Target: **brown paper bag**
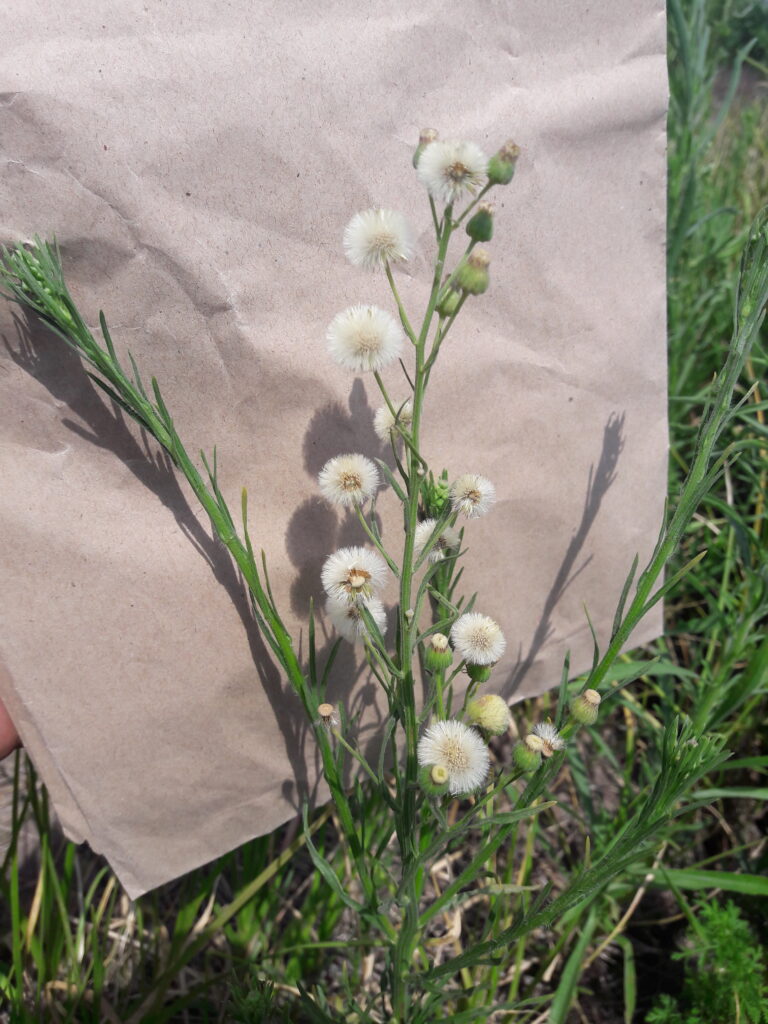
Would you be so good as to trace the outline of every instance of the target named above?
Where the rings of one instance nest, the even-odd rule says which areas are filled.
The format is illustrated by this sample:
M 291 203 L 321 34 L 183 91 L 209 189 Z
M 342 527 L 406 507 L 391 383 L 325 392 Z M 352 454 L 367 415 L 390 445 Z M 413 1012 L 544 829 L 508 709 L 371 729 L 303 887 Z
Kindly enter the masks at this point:
M 103 307 L 122 355 L 130 349 L 147 378 L 156 374 L 189 451 L 217 446 L 221 487 L 234 510 L 247 486 L 254 541 L 267 551 L 276 598 L 295 637 L 306 630 L 309 597 L 322 601 L 319 567 L 335 547 L 364 540 L 358 526 L 320 500 L 315 477 L 327 458 L 345 451 L 381 454 L 371 418 L 379 402 L 373 381 L 342 372 L 327 356 L 323 334 L 335 313 L 356 301 L 392 308 L 385 280 L 347 265 L 339 242 L 353 213 L 377 204 L 401 210 L 419 232 L 419 254 L 398 277 L 407 308 L 423 309 L 431 273 L 432 237 L 427 199 L 409 164 L 420 127 L 434 126 L 446 137 L 470 138 L 490 153 L 512 135 L 524 150 L 513 185 L 498 193 L 491 290 L 466 306 L 434 372 L 425 414 L 424 450 L 435 470 L 481 473 L 495 482 L 499 499 L 491 515 L 468 526 L 466 591 L 479 590 L 477 608 L 499 620 L 509 644 L 492 686 L 515 700 L 556 685 L 566 649 L 574 672 L 589 666 L 591 647 L 585 604 L 603 645 L 631 558 L 649 556 L 660 524 L 666 483 L 664 209 L 666 69 L 662 0 L 581 4 L 556 0 L 519 0 L 510 4 L 311 3 L 74 1 L 62 8 L 30 0 L 2 11 L 0 224 L 5 242 L 57 235 L 73 295 L 92 324 Z M 0 689 L 69 835 L 104 853 L 133 897 L 286 821 L 317 781 L 317 762 L 298 701 L 270 660 L 234 569 L 187 488 L 156 448 L 92 386 L 76 356 L 51 334 L 4 304 L 0 310 L 4 575 Z M 347 644 L 334 670 L 332 697 L 367 712 L 362 742 L 376 743 L 376 690 Z M 397 536 L 398 511 L 390 495 L 379 502 L 386 534 Z M 638 644 L 659 634 L 660 608 L 634 635 Z

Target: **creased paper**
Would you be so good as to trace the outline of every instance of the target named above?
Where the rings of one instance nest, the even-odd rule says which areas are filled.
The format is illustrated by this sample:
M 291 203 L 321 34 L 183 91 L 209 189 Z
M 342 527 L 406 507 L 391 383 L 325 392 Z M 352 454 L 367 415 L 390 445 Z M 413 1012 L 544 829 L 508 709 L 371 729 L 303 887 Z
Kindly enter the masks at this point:
M 664 214 L 666 72 L 664 11 L 660 0 L 387 3 L 117 2 L 74 0 L 63 8 L 29 0 L 0 11 L 4 56 L 0 73 L 0 232 L 7 243 L 56 234 L 73 294 L 91 324 L 103 307 L 122 356 L 130 349 L 146 377 L 156 375 L 190 453 L 216 445 L 221 488 L 235 511 L 247 486 L 253 539 L 268 553 L 273 589 L 294 638 L 306 633 L 309 598 L 322 605 L 319 569 L 332 549 L 365 541 L 358 525 L 320 499 L 315 477 L 328 457 L 350 451 L 384 455 L 371 423 L 378 401 L 374 381 L 344 372 L 326 356 L 324 333 L 335 313 L 357 301 L 392 308 L 385 279 L 349 267 L 340 248 L 343 228 L 355 212 L 377 204 L 400 210 L 418 230 L 419 253 L 397 280 L 408 309 L 424 308 L 433 258 L 429 207 L 409 162 L 421 127 L 475 141 L 490 154 L 510 136 L 523 148 L 514 183 L 498 192 L 490 291 L 466 305 L 433 373 L 425 416 L 423 449 L 435 471 L 478 472 L 494 481 L 500 499 L 490 515 L 467 526 L 466 590 L 479 590 L 477 609 L 498 619 L 509 642 L 490 686 L 515 700 L 556 685 L 567 649 L 574 673 L 589 666 L 592 648 L 585 607 L 604 646 L 623 581 L 636 552 L 647 559 L 657 537 L 666 485 Z M 105 854 L 133 897 L 286 821 L 316 788 L 317 762 L 299 703 L 267 654 L 236 573 L 188 489 L 157 449 L 92 386 L 75 354 L 6 304 L 0 310 L 0 455 L 4 596 L 0 633 L 0 689 L 68 833 Z M 366 711 L 361 742 L 376 744 L 376 689 L 346 644 L 333 673 L 331 699 Z M 399 513 L 390 495 L 378 502 L 386 538 L 399 548 Z M 659 608 L 634 635 L 637 644 L 660 633 Z M 394 395 L 407 396 L 395 369 L 387 374 Z M 319 642 L 326 651 L 333 638 L 323 623 Z

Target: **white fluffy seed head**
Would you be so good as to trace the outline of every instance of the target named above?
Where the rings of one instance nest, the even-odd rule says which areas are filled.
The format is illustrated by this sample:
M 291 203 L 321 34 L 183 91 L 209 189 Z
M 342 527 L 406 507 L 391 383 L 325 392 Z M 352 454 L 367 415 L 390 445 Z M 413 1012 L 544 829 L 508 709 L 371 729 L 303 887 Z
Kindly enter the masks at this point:
M 371 460 L 360 454 L 345 454 L 329 459 L 319 474 L 318 481 L 321 492 L 326 499 L 335 505 L 346 506 L 361 505 L 373 495 L 379 487 L 380 481 L 378 469 Z
M 390 435 L 396 424 L 395 417 L 386 403 L 376 411 L 374 418 L 374 429 L 377 435 L 383 442 L 388 443 L 390 439 Z M 393 402 L 394 409 L 397 414 L 397 424 L 403 427 L 406 431 L 410 430 L 413 412 L 411 399 L 407 399 L 403 402 Z
M 417 170 L 418 177 L 431 194 L 433 198 L 446 204 L 455 202 L 466 192 L 473 194 L 486 182 L 488 159 L 475 143 L 459 141 L 434 141 L 427 145 L 420 154 Z
M 326 604 L 326 613 L 340 635 L 353 644 L 361 642 L 369 634 L 362 613 L 363 604 L 351 603 L 345 598 L 335 597 L 328 597 Z M 381 601 L 373 597 L 364 602 L 364 606 L 371 615 L 379 631 L 383 635 L 386 628 L 386 614 L 385 609 Z
M 459 548 L 460 544 L 459 532 L 451 527 L 445 526 L 428 554 L 428 561 L 434 563 L 442 560 L 446 555 L 451 554 Z M 433 519 L 426 519 L 417 525 L 415 532 L 414 545 L 414 554 L 419 558 L 431 537 L 437 525 L 437 521 Z
M 447 773 L 449 793 L 458 795 L 475 791 L 481 786 L 487 777 L 489 766 L 489 756 L 487 748 L 481 737 L 475 730 L 456 720 L 434 722 L 422 736 L 417 746 L 417 757 L 420 766 L 442 766 Z
M 328 557 L 321 571 L 321 579 L 323 587 L 329 597 L 334 597 L 351 604 L 370 600 L 388 581 L 388 568 L 383 559 L 374 551 L 361 547 L 342 548 Z
M 345 229 L 343 239 L 344 252 L 351 264 L 371 270 L 389 263 L 408 260 L 412 257 L 414 249 L 412 232 L 405 218 L 399 213 L 395 211 L 373 208 L 355 215 Z
M 465 661 L 474 665 L 491 665 L 496 663 L 504 653 L 506 642 L 500 627 L 493 619 L 478 613 L 468 613 L 463 615 L 454 623 L 450 635 L 454 648 Z
M 546 757 L 551 757 L 556 751 L 564 749 L 566 744 L 555 727 L 549 722 L 536 724 L 533 728 L 532 735 L 540 739 L 541 745 L 540 752 Z
M 463 514 L 469 518 L 476 518 L 485 514 L 496 499 L 495 487 L 488 479 L 476 474 L 463 474 L 453 484 L 450 491 L 452 506 L 455 511 Z
M 402 350 L 404 336 L 401 327 L 389 313 L 373 305 L 355 305 L 337 314 L 329 326 L 326 334 L 329 351 L 333 359 L 343 367 L 356 371 L 378 371 L 399 357 Z

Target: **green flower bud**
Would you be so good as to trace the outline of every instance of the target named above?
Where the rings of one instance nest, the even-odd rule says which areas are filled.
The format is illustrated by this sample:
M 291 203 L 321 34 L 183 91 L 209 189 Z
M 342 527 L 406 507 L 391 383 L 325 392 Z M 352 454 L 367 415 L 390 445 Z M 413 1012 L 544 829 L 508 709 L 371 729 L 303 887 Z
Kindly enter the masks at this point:
M 422 129 L 420 133 L 418 146 L 415 149 L 412 160 L 412 164 L 414 168 L 418 167 L 419 160 L 424 149 L 428 145 L 432 142 L 438 140 L 438 132 L 433 129 Z
M 420 785 L 424 792 L 431 796 L 443 796 L 448 790 L 449 778 L 449 774 L 446 768 L 442 765 L 425 765 L 420 768 L 418 777 Z
M 467 716 L 472 723 L 492 735 L 501 735 L 508 731 L 510 720 L 510 713 L 509 708 L 505 700 L 497 695 L 488 694 L 481 696 L 470 701 L 467 707 Z
M 590 725 L 594 724 L 598 716 L 598 711 L 601 701 L 600 693 L 593 689 L 587 689 L 573 701 L 570 708 L 572 717 L 581 724 L 586 725 Z
M 489 183 L 496 185 L 508 185 L 514 175 L 517 160 L 520 154 L 520 149 L 512 140 L 508 140 L 489 161 L 487 171 Z
M 487 289 L 489 284 L 489 274 L 488 269 L 490 258 L 486 250 L 481 248 L 477 248 L 471 252 L 467 258 L 459 267 L 454 276 L 455 284 L 464 291 L 473 295 L 483 294 Z
M 467 663 L 466 668 L 467 672 L 471 679 L 478 683 L 486 682 L 490 677 L 492 671 L 493 665 L 480 665 Z
M 457 311 L 461 296 L 461 292 L 454 288 L 452 284 L 448 283 L 440 291 L 436 305 L 436 309 L 439 315 L 443 317 L 450 317 Z
M 451 665 L 453 658 L 453 653 L 449 645 L 448 637 L 440 633 L 435 633 L 428 637 L 425 643 L 425 664 L 427 669 L 431 671 L 443 671 Z
M 513 760 L 517 767 L 526 772 L 536 770 L 539 766 L 541 762 L 541 755 L 540 751 L 529 745 L 529 740 L 536 740 L 536 737 L 528 736 L 524 740 L 516 744 L 513 750 Z
M 421 498 L 425 518 L 440 519 L 451 503 L 450 486 L 447 471 L 443 470 L 440 477 L 436 480 L 432 472 L 421 481 Z
M 477 210 L 467 223 L 466 227 L 466 231 L 470 238 L 477 242 L 486 242 L 491 240 L 493 233 L 493 214 L 494 208 L 492 204 L 487 202 L 479 203 Z

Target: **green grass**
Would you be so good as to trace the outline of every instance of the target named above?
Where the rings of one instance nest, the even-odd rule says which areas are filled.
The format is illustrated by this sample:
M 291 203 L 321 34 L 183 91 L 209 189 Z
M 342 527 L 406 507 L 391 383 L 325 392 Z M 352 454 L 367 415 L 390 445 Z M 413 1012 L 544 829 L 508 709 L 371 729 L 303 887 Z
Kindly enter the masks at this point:
M 658 775 L 660 735 L 676 714 L 688 715 L 701 731 L 722 734 L 733 757 L 698 785 L 693 808 L 673 820 L 651 848 L 639 847 L 619 876 L 567 911 L 553 929 L 535 931 L 511 944 L 500 964 L 461 970 L 453 1020 L 486 1020 L 488 1005 L 523 1001 L 528 1010 L 505 1018 L 530 1024 L 618 1024 L 646 1020 L 692 1021 L 690 987 L 683 974 L 665 976 L 667 999 L 652 989 L 663 965 L 695 935 L 701 971 L 708 969 L 702 929 L 716 929 L 720 959 L 736 959 L 738 939 L 767 946 L 768 768 L 766 716 L 768 683 L 768 394 L 768 356 L 757 346 L 738 391 L 746 400 L 725 441 L 739 446 L 722 479 L 699 509 L 669 575 L 706 548 L 706 555 L 666 605 L 666 636 L 649 650 L 624 657 L 614 682 L 638 677 L 609 702 L 597 725 L 581 732 L 551 790 L 559 802 L 517 829 L 512 842 L 494 853 L 488 884 L 507 887 L 508 900 L 489 905 L 481 889 L 454 896 L 433 921 L 429 947 L 437 964 L 505 930 L 548 880 L 557 892 L 577 878 L 636 811 Z M 33 773 L 17 773 L 16 834 L 25 819 L 40 838 L 40 863 L 23 866 L 13 845 L 0 872 L 0 985 L 11 1021 L 311 1021 L 375 999 L 378 978 L 341 896 L 315 868 L 303 834 L 286 827 L 132 904 L 101 861 L 61 840 L 50 824 L 47 800 Z M 731 332 L 738 261 L 753 217 L 768 194 L 768 93 L 755 82 L 765 58 L 764 39 L 746 49 L 745 18 L 727 4 L 689 1 L 670 5 L 671 60 L 669 270 L 671 497 L 675 496 L 694 456 L 694 438 L 713 376 L 722 366 Z M 344 883 L 351 878 L 332 815 L 326 810 L 313 823 L 312 841 Z M 459 850 L 435 865 L 433 891 L 442 893 L 466 866 L 474 850 Z M 385 828 L 387 810 L 361 787 L 356 797 L 369 829 Z M 553 694 L 517 709 L 517 721 L 533 721 L 557 703 Z M 753 77 L 751 97 L 728 87 L 732 69 L 746 63 Z M 320 979 L 329 993 L 327 1007 L 312 987 Z

